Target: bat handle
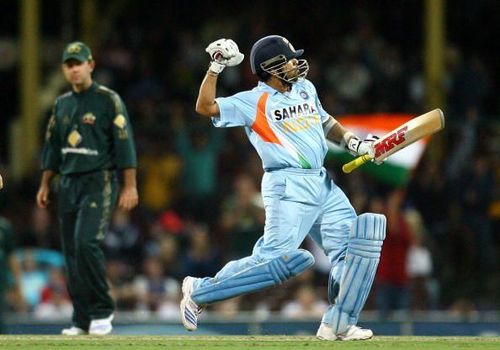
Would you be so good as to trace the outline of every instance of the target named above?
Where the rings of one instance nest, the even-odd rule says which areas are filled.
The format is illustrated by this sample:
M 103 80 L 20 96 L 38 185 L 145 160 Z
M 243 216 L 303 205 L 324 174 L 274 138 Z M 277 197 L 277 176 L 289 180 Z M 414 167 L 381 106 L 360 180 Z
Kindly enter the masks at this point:
M 349 162 L 343 165 L 342 169 L 344 173 L 350 173 L 354 170 L 372 159 L 368 154 L 367 154 L 360 156 Z

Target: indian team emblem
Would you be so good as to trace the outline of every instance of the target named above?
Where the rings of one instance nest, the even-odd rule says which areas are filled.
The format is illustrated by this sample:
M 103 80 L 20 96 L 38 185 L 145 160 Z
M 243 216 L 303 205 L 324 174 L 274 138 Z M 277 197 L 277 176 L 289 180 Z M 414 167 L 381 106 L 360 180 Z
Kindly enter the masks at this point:
M 124 129 L 127 123 L 125 118 L 122 114 L 118 114 L 120 115 L 117 115 L 113 122 L 118 128 L 123 129 Z
M 92 113 L 86 113 L 82 118 L 82 122 L 83 124 L 87 124 L 91 125 L 95 124 L 96 118 Z
M 67 140 L 69 145 L 72 147 L 75 147 L 82 142 L 82 137 L 78 131 L 77 130 L 73 130 L 68 136 Z
M 309 96 L 306 91 L 302 90 L 301 89 L 300 93 L 299 93 L 302 98 L 306 100 L 310 97 Z

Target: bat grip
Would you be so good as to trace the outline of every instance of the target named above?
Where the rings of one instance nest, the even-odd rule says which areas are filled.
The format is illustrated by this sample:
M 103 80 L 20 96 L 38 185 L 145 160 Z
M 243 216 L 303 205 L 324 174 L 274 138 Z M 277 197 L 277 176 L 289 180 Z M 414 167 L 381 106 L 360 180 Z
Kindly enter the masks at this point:
M 367 154 L 360 156 L 349 162 L 343 165 L 342 169 L 344 173 L 350 173 L 354 170 L 372 159 L 368 154 Z

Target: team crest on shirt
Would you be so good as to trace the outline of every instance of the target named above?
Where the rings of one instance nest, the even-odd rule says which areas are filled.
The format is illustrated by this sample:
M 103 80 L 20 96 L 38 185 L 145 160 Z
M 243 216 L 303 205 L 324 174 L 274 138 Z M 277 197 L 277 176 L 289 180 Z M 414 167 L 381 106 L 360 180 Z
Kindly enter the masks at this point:
M 117 115 L 113 122 L 118 128 L 123 129 L 124 129 L 127 123 L 125 118 L 122 114 L 118 114 L 120 115 Z
M 82 140 L 82 136 L 81 135 L 77 130 L 73 130 L 68 136 L 67 140 L 69 145 L 72 147 L 75 147 L 79 145 L 77 144 L 80 144 Z
M 96 118 L 93 114 L 89 112 L 89 113 L 84 114 L 84 116 L 82 118 L 82 123 L 85 124 L 91 125 L 95 124 Z
M 299 93 L 302 98 L 306 100 L 310 97 L 309 96 L 306 91 L 302 90 Z

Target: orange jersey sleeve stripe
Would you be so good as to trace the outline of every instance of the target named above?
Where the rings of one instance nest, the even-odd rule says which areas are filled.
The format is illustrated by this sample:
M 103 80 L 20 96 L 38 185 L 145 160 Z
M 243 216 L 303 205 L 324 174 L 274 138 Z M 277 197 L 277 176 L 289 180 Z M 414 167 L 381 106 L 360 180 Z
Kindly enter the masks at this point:
M 266 142 L 274 143 L 282 145 L 274 132 L 270 127 L 266 117 L 266 105 L 269 94 L 267 93 L 263 93 L 258 102 L 256 117 L 254 122 L 252 125 L 252 129 Z

